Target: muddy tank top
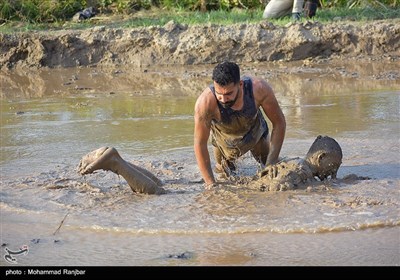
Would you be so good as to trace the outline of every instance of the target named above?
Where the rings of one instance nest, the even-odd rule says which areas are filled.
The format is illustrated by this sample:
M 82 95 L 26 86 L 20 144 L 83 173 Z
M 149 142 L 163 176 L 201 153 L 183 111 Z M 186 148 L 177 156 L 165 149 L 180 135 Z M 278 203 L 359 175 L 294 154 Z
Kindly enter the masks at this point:
M 217 99 L 218 106 L 221 116 L 221 122 L 213 119 L 211 123 L 212 139 L 212 143 L 214 146 L 219 148 L 223 156 L 228 160 L 233 160 L 244 154 L 253 148 L 255 144 L 259 141 L 261 137 L 266 137 L 268 134 L 268 129 L 267 124 L 262 114 L 261 109 L 256 108 L 253 92 L 252 80 L 247 77 L 243 79 L 243 106 L 241 110 L 234 110 L 230 108 L 224 108 Z M 210 88 L 216 99 L 215 90 L 214 86 L 210 84 Z

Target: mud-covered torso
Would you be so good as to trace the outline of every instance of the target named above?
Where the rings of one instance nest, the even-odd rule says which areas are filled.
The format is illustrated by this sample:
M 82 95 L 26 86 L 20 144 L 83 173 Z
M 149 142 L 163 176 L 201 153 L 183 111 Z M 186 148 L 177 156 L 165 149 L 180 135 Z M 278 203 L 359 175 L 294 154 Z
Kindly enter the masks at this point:
M 288 159 L 267 167 L 259 175 L 259 177 L 256 182 L 265 189 L 263 190 L 276 191 L 294 189 L 300 188 L 304 186 L 307 182 L 315 181 L 312 171 L 308 164 L 303 159 L 297 158 L 291 158 L 293 159 Z
M 268 132 L 267 124 L 260 109 L 256 107 L 253 91 L 252 80 L 249 78 L 243 78 L 243 107 L 239 110 L 234 110 L 230 108 L 225 108 L 217 101 L 219 111 L 221 116 L 220 121 L 213 119 L 211 123 L 212 137 L 212 141 L 213 145 L 219 148 L 226 159 L 234 159 L 242 155 L 253 148 L 254 146 L 264 134 Z M 215 89 L 211 84 L 210 88 L 215 98 Z

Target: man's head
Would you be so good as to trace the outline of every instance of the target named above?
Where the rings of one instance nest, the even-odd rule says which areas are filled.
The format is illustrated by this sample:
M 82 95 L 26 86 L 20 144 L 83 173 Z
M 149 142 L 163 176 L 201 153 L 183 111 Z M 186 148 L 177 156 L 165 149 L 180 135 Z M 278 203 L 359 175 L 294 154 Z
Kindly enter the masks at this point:
M 232 62 L 224 61 L 216 66 L 213 71 L 212 80 L 213 78 L 215 91 L 218 100 L 221 104 L 225 108 L 233 106 L 238 98 L 240 93 L 240 70 L 237 64 Z
M 306 156 L 306 160 L 311 166 L 313 170 L 314 176 L 316 176 L 321 180 L 323 180 L 330 176 L 332 178 L 336 178 L 337 172 L 342 162 L 342 150 L 339 144 L 332 138 L 327 136 L 323 136 L 319 135 L 311 146 Z
M 230 83 L 237 84 L 240 80 L 240 71 L 239 67 L 236 63 L 225 61 L 216 66 L 213 71 L 212 80 L 221 86 L 226 86 L 230 84 Z

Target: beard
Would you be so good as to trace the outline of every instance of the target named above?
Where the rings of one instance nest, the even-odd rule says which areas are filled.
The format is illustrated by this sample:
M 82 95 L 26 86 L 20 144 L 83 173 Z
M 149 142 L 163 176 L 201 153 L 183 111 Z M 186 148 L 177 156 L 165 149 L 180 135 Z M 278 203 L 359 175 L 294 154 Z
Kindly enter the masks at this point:
M 220 102 L 221 106 L 226 109 L 227 108 L 231 108 L 236 102 L 239 96 L 239 89 L 236 96 L 234 100 L 229 101 L 222 103 L 224 102 Z
M 230 101 L 224 103 L 220 102 L 221 106 L 226 109 L 226 108 L 230 108 L 235 104 L 236 100 L 237 99 Z

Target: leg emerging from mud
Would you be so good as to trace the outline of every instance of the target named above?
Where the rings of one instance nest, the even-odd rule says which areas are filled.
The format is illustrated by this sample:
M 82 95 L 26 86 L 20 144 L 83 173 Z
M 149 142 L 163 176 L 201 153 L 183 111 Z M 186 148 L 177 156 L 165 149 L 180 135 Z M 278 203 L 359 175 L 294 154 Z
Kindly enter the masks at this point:
M 150 194 L 161 194 L 166 192 L 162 187 L 162 182 L 149 171 L 126 161 L 121 157 L 116 149 L 112 147 L 103 147 L 86 154 L 81 160 L 78 167 L 78 172 L 83 175 L 92 173 L 96 170 L 103 169 L 101 170 L 111 171 L 121 176 L 126 180 L 133 191 L 136 192 Z
M 258 163 L 262 164 L 264 166 L 266 163 L 268 157 L 269 151 L 269 147 L 270 145 L 269 140 L 269 136 L 267 135 L 268 136 L 263 136 L 259 141 L 254 147 L 251 151 L 251 153 Z
M 229 160 L 225 159 L 218 147 L 213 147 L 214 156 L 216 161 L 215 172 L 225 177 L 230 177 L 230 176 L 235 174 L 236 170 L 236 164 L 234 160 Z

